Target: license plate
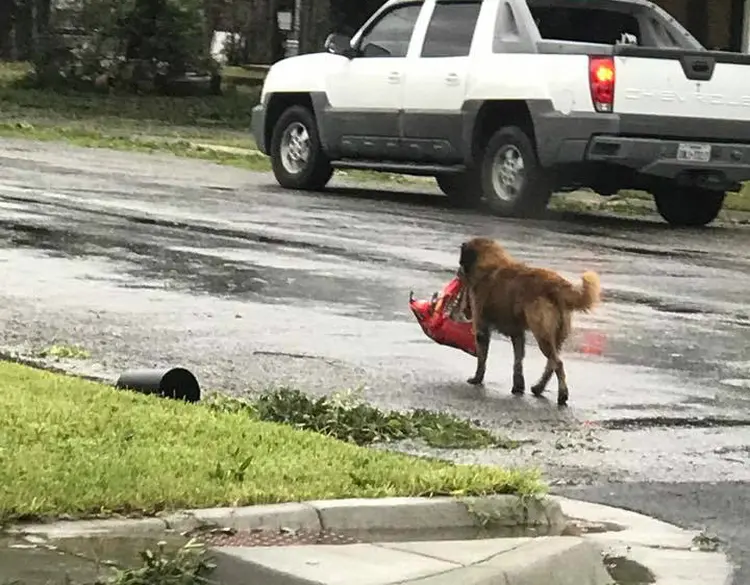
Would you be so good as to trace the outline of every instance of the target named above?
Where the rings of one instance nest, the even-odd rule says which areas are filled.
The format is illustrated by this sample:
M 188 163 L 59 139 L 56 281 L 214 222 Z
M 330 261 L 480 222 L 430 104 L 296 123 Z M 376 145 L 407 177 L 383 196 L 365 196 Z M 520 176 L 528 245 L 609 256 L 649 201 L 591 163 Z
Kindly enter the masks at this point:
M 679 143 L 677 151 L 677 160 L 689 162 L 709 162 L 711 158 L 711 144 L 693 143 Z

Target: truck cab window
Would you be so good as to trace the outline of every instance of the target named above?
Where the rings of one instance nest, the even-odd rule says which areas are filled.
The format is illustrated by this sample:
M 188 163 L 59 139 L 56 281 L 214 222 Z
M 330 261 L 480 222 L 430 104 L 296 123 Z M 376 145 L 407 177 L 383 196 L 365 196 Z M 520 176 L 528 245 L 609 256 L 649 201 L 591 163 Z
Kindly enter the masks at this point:
M 413 30 L 421 8 L 421 4 L 412 4 L 410 5 L 401 5 L 386 13 L 378 20 L 372 26 L 363 36 L 360 43 L 360 53 L 362 57 L 406 57 Z
M 482 2 L 467 2 L 437 2 L 427 29 L 422 50 L 421 57 L 453 57 L 468 56 Z
M 561 6 L 529 6 L 542 38 L 548 40 L 613 45 L 626 39 L 631 42 L 633 38 L 640 39 L 641 35 L 638 19 L 630 13 L 601 9 Z

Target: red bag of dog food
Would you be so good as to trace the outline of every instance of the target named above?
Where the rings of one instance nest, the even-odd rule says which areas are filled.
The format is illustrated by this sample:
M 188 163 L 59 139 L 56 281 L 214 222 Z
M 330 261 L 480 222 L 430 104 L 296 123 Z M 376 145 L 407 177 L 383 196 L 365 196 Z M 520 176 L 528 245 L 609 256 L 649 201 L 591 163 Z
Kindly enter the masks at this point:
M 468 314 L 468 299 L 459 279 L 456 277 L 446 284 L 442 291 L 434 294 L 431 300 L 415 300 L 410 292 L 409 304 L 412 311 L 425 334 L 439 344 L 457 348 L 476 357 L 476 347 L 472 324 Z

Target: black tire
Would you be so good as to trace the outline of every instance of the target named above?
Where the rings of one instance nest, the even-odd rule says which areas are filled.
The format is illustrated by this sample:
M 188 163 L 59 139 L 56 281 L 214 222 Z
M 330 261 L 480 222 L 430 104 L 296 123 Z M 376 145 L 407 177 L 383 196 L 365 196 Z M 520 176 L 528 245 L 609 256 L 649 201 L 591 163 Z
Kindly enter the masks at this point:
M 465 173 L 447 174 L 437 175 L 435 178 L 438 185 L 441 190 L 448 198 L 452 206 L 466 209 L 475 208 L 479 205 L 482 196 L 481 185 L 479 180 L 477 174 L 467 170 Z
M 495 215 L 522 217 L 533 217 L 541 215 L 546 209 L 552 192 L 548 174 L 540 165 L 532 142 L 523 130 L 515 126 L 506 126 L 499 129 L 494 133 L 484 148 L 481 155 L 481 182 L 484 202 Z M 523 168 L 519 181 L 513 189 L 507 187 L 503 190 L 499 184 L 500 178 L 495 179 L 498 164 L 495 158 L 504 156 L 504 153 L 511 153 L 513 160 L 522 162 Z
M 315 118 L 307 107 L 296 105 L 290 107 L 283 112 L 274 125 L 270 148 L 270 154 L 273 173 L 280 186 L 287 188 L 305 190 L 318 190 L 323 189 L 330 179 L 334 170 L 322 148 Z M 285 160 L 282 150 L 282 144 L 289 138 L 288 133 L 296 130 L 300 131 L 302 127 L 308 138 L 309 152 L 306 160 L 295 158 L 298 163 L 298 170 L 289 167 L 291 163 Z
M 675 227 L 702 227 L 715 220 L 722 208 L 727 193 L 691 187 L 682 187 L 675 185 L 671 187 L 663 187 L 653 193 L 654 199 L 658 212 L 666 222 Z

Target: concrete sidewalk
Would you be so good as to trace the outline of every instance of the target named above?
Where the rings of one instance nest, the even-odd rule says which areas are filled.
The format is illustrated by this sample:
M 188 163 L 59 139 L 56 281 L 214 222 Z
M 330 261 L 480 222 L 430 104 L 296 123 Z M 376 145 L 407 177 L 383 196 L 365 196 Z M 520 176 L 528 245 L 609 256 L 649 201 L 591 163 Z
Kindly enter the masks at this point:
M 613 582 L 604 567 L 600 551 L 594 544 L 582 538 L 568 537 L 542 537 L 538 538 L 503 538 L 482 540 L 407 542 L 336 545 L 319 545 L 276 547 L 217 547 L 219 571 L 216 576 L 220 582 L 228 584 L 261 583 L 265 585 L 384 585 L 388 584 L 455 585 L 608 585 Z
M 246 546 L 220 546 L 214 549 L 219 561 L 219 581 L 227 584 L 262 583 L 266 585 L 389 585 L 394 584 L 455 585 L 610 585 L 618 575 L 627 583 L 726 585 L 731 581 L 732 569 L 723 552 L 702 552 L 695 543 L 695 533 L 628 511 L 556 497 L 519 508 L 516 498 L 501 497 L 477 500 L 468 506 L 470 519 L 462 516 L 457 501 L 448 499 L 352 500 L 337 502 L 316 503 L 321 530 L 379 529 L 396 524 L 402 530 L 463 528 L 479 516 L 491 516 L 495 526 L 523 525 L 568 536 L 552 536 L 466 540 L 415 540 L 403 542 L 378 542 L 338 545 Z
M 402 498 L 335 500 L 260 506 L 185 511 L 156 518 L 127 520 L 64 521 L 51 524 L 18 526 L 12 531 L 27 538 L 56 543 L 68 538 L 130 536 L 158 538 L 178 534 L 197 536 L 210 546 L 218 569 L 211 580 L 226 585 L 461 585 L 610 585 L 617 583 L 644 585 L 728 585 L 734 570 L 721 550 L 706 551 L 699 534 L 629 511 L 554 496 L 541 499 L 521 499 L 510 495 L 480 498 Z M 497 530 L 514 533 L 514 537 L 497 537 Z

